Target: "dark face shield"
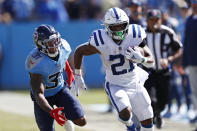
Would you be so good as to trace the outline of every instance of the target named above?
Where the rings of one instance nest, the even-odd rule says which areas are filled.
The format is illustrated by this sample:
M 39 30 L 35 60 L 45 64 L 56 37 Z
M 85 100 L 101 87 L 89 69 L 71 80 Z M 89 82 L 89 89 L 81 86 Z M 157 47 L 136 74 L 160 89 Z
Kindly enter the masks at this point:
M 127 25 L 127 23 L 123 23 L 123 24 L 114 25 L 110 25 L 109 27 L 111 31 L 121 31 L 126 29 Z
M 112 38 L 119 40 L 124 40 L 126 33 L 127 35 L 128 23 L 121 23 L 123 24 L 110 25 L 109 28 L 111 32 L 112 36 Z

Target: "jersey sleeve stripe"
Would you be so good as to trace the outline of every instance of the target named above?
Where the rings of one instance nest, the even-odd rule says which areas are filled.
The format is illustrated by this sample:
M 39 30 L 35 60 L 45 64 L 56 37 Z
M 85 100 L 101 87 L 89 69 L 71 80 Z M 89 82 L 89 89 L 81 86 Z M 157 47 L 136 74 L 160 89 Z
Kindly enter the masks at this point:
M 133 34 L 133 38 L 136 38 L 136 31 L 134 23 L 132 26 Z
M 99 36 L 101 43 L 101 44 L 105 44 L 104 43 L 101 33 L 101 30 L 98 30 Z
M 141 38 L 141 29 L 139 25 L 137 26 L 138 32 L 138 37 Z
M 97 47 L 98 46 L 99 46 L 98 40 L 97 39 L 96 32 L 92 33 L 94 34 L 94 39 Z
M 117 12 L 115 8 L 113 8 L 113 10 L 117 20 L 119 19 Z

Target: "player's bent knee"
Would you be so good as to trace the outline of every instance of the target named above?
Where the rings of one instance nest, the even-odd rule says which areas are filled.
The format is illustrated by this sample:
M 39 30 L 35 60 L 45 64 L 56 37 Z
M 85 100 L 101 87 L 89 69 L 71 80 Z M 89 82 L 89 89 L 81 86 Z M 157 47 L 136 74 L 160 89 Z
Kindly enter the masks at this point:
M 141 121 L 141 124 L 144 125 L 149 125 L 153 123 L 153 119 L 151 118 Z
M 141 121 L 141 131 L 154 131 L 154 127 L 152 118 L 151 118 Z
M 86 121 L 85 117 L 82 117 L 73 121 L 76 125 L 81 126 L 85 126 L 87 122 Z
M 128 107 L 124 109 L 119 112 L 119 118 L 120 118 L 125 121 L 129 119 L 130 119 L 131 115 L 131 109 Z

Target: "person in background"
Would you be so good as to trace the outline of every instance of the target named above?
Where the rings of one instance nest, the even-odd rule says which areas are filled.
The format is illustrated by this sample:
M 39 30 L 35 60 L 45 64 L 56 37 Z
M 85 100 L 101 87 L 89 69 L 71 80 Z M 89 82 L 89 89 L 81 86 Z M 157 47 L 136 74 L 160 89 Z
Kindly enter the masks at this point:
M 65 125 L 66 131 L 74 131 L 74 126 L 72 126 L 72 122 L 79 126 L 84 126 L 86 123 L 86 119 L 84 115 L 84 112 L 81 105 L 77 99 L 70 92 L 68 87 L 70 87 L 74 78 L 72 71 L 67 60 L 70 54 L 71 50 L 70 46 L 67 41 L 61 38 L 59 33 L 52 26 L 48 25 L 40 25 L 35 29 L 34 36 L 34 42 L 36 46 L 29 54 L 27 57 L 25 65 L 30 77 L 31 91 L 31 97 L 33 101 L 34 105 L 34 113 L 37 125 L 41 131 L 54 131 L 54 119 L 61 126 Z M 65 69 L 68 78 L 66 86 L 64 83 L 63 74 Z M 56 106 L 57 108 L 53 107 Z
M 161 115 L 161 111 L 165 108 L 165 106 L 168 102 L 169 93 L 170 81 L 171 67 L 171 63 L 181 56 L 182 54 L 182 48 L 181 50 L 182 45 L 175 33 L 172 29 L 164 25 L 162 25 L 161 16 L 161 11 L 157 9 L 149 9 L 147 13 L 147 27 L 146 31 L 147 35 L 147 45 L 150 49 L 155 59 L 155 66 L 152 68 L 148 68 L 144 67 L 144 68 L 148 73 L 149 71 L 149 77 L 146 81 L 144 85 L 148 92 L 150 96 L 152 101 L 152 105 L 154 113 L 154 125 L 155 123 L 157 128 L 162 128 L 164 123 Z
M 129 21 L 130 23 L 128 24 L 137 24 L 142 26 L 143 27 L 147 26 L 146 25 L 146 22 L 144 18 L 143 17 L 143 13 L 142 2 L 141 2 L 138 0 L 130 0 L 128 3 L 129 13 L 130 13 L 129 17 Z
M 32 14 L 34 7 L 34 0 L 27 0 L 29 1 L 25 0 L 13 0 L 13 9 L 15 13 L 15 17 L 14 20 L 17 21 L 28 21 L 32 20 Z
M 185 29 L 185 25 L 189 15 L 190 15 L 191 12 L 189 11 L 189 7 L 187 3 L 185 2 L 183 2 L 180 6 L 179 4 L 180 15 L 179 19 L 178 17 L 179 24 L 176 29 L 180 40 L 181 40 L 183 44 L 183 49 L 184 47 L 184 41 L 185 33 L 184 35 Z M 182 57 L 180 61 L 180 62 L 177 67 L 177 71 L 178 71 L 182 78 L 182 84 L 183 90 L 185 97 L 185 101 L 187 105 L 187 110 L 190 110 L 192 102 L 191 97 L 191 88 L 188 75 L 185 72 L 181 63 L 182 59 Z
M 185 2 L 183 3 L 180 5 L 179 4 L 179 8 L 180 16 L 177 18 L 178 22 L 179 22 L 177 27 L 176 28 L 177 33 L 178 33 L 179 38 L 183 43 L 184 41 L 184 36 L 185 28 L 186 20 L 187 20 L 189 15 L 192 15 L 190 13 L 188 4 Z
M 197 39 L 196 35 L 197 33 L 197 0 L 191 0 L 191 3 L 192 13 L 188 18 L 186 22 L 185 29 L 184 47 L 183 54 L 183 67 L 184 67 L 187 74 L 188 74 L 192 91 L 192 99 L 194 107 L 194 109 L 197 113 L 197 60 L 196 58 L 197 54 L 196 49 L 197 51 L 197 43 L 196 45 Z M 189 122 L 193 123 L 197 123 L 197 114 L 196 117 Z
M 70 19 L 69 18 L 67 11 L 64 6 L 64 2 L 61 0 L 36 0 L 34 1 L 35 3 L 35 7 L 34 12 L 33 12 L 36 18 L 36 19 L 41 20 L 51 20 L 57 22 L 66 22 Z
M 169 91 L 168 108 L 167 112 L 165 113 L 163 117 L 168 118 L 170 118 L 173 114 L 171 112 L 172 101 L 175 99 L 177 104 L 177 113 L 179 113 L 184 97 L 183 92 L 181 76 L 180 67 L 181 58 L 178 59 L 172 63 L 171 64 L 172 69 L 171 71 L 170 86 Z M 177 35 L 180 41 L 179 31 L 177 31 L 178 27 L 180 23 L 181 22 L 171 16 L 170 15 L 169 10 L 166 9 L 162 9 L 162 24 L 169 27 L 178 33 L 177 34 Z
M 170 13 L 168 9 L 163 8 L 161 11 L 161 16 L 162 24 L 172 29 L 176 32 L 176 28 L 178 25 L 178 20 L 175 18 L 171 16 L 170 16 L 169 12 Z

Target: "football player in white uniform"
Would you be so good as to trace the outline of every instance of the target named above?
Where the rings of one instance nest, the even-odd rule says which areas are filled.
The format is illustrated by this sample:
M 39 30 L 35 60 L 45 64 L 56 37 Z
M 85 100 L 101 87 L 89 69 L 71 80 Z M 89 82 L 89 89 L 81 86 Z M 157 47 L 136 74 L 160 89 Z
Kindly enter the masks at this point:
M 146 34 L 143 28 L 139 25 L 133 24 L 129 26 L 129 19 L 125 12 L 117 7 L 108 9 L 104 17 L 104 23 L 105 29 L 95 30 L 91 36 L 89 42 L 88 42 L 77 47 L 74 55 L 75 71 L 75 81 L 76 87 L 86 88 L 84 81 L 81 74 L 81 68 L 82 60 L 83 56 L 87 56 L 92 55 L 98 53 L 100 56 L 102 61 L 105 68 L 106 75 L 105 80 L 105 90 L 109 97 L 113 106 L 118 113 L 119 120 L 127 126 L 127 131 L 135 131 L 133 121 L 131 120 L 133 112 L 135 114 L 141 123 L 141 131 L 154 131 L 152 119 L 153 117 L 153 111 L 151 105 L 151 101 L 149 96 L 146 90 L 143 85 L 144 81 L 139 80 L 147 75 L 139 67 L 137 67 L 137 63 L 141 63 L 145 66 L 150 67 L 154 65 L 154 59 L 149 49 L 146 45 Z M 138 49 L 141 48 L 141 51 Z

